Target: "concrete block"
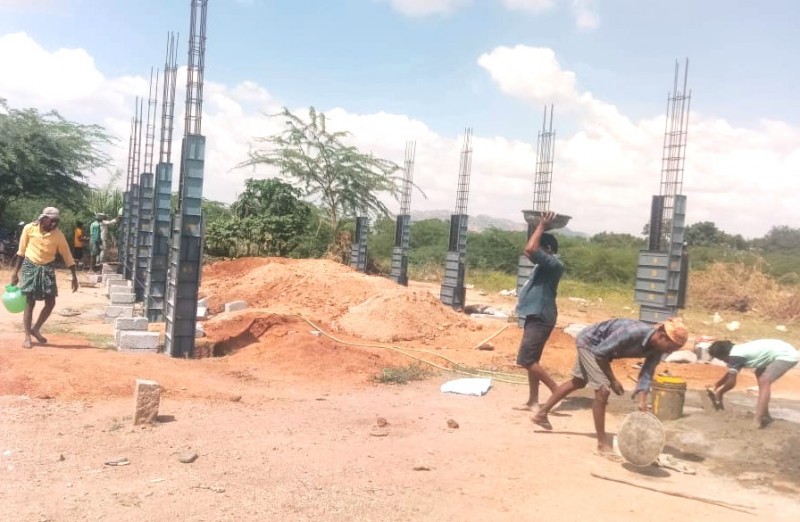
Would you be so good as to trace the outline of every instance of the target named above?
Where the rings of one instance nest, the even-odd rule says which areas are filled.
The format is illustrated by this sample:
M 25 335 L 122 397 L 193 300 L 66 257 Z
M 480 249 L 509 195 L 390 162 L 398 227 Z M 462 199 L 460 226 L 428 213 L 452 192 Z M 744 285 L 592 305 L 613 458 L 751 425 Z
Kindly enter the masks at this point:
M 103 282 L 102 279 L 102 275 L 96 274 L 90 274 L 84 276 L 86 281 L 89 283 L 95 284 L 99 284 Z
M 114 305 L 106 307 L 104 314 L 107 319 L 109 319 L 109 322 L 113 321 L 117 318 L 121 317 L 125 317 L 129 318 L 133 317 L 133 306 L 112 306 Z
M 119 263 L 103 263 L 101 271 L 102 275 L 113 274 L 118 274 L 120 266 Z
M 148 329 L 149 321 L 144 317 L 120 317 L 115 319 L 115 330 L 124 330 L 147 331 Z
M 160 403 L 160 385 L 155 381 L 149 380 L 137 379 L 135 384 L 134 403 L 133 424 L 137 425 L 155 422 L 157 417 Z
M 226 303 L 224 306 L 224 312 L 230 312 L 247 309 L 248 305 L 245 301 L 233 301 L 235 302 Z
M 195 337 L 197 338 L 201 338 L 206 336 L 203 326 L 199 324 L 196 324 Z
M 132 284 L 131 281 L 127 281 L 123 279 L 115 279 L 113 280 L 109 280 L 105 282 L 106 293 L 109 294 L 112 287 L 126 288 L 132 288 Z
M 196 314 L 196 318 L 199 319 L 206 319 L 208 315 L 208 311 L 207 307 L 202 307 L 198 306 Z
M 205 298 L 203 298 L 198 300 L 198 305 L 197 303 L 198 308 L 202 307 L 207 308 L 208 306 L 207 299 Z
M 108 287 L 111 281 L 123 282 L 125 280 L 123 275 L 121 274 L 107 274 L 102 276 L 102 282 L 105 283 L 106 287 Z
M 135 302 L 135 294 L 131 292 L 120 293 L 116 292 L 117 293 L 111 293 L 110 295 L 111 305 L 132 304 Z
M 107 297 L 110 298 L 112 294 L 129 294 L 134 295 L 134 291 L 132 287 L 124 286 L 111 286 L 107 291 Z
M 132 331 L 120 330 L 117 334 L 117 347 L 119 351 L 157 352 L 160 345 L 160 336 L 158 332 Z

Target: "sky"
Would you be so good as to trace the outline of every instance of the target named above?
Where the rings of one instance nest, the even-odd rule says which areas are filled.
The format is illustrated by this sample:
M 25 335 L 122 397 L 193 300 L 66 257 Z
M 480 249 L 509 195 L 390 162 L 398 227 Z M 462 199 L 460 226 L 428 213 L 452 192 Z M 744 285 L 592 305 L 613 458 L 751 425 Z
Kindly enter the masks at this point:
M 246 178 L 275 176 L 275 171 L 236 168 L 258 138 L 279 132 L 281 122 L 266 116 L 286 108 L 303 115 L 311 105 L 327 114 L 330 127 L 351 132 L 350 140 L 361 149 L 402 164 L 406 140 L 417 141 L 414 180 L 423 192 L 412 195 L 411 210 L 454 210 L 464 128 L 474 129 L 469 213 L 522 221 L 521 210 L 532 208 L 537 132 L 541 129 L 544 107 L 553 104 L 556 135 L 551 210 L 573 216 L 568 228 L 586 233 L 613 232 L 639 234 L 649 218 L 651 196 L 659 193 L 667 98 L 672 89 L 676 63 L 689 59 L 688 86 L 692 96 L 683 190 L 687 198 L 687 224 L 710 220 L 726 232 L 751 238 L 764 236 L 774 226 L 800 227 L 800 103 L 796 103 L 800 74 L 800 1 L 780 0 L 762 2 L 601 0 L 209 0 L 202 131 L 207 137 L 204 197 L 230 204 L 243 189 Z M 168 30 L 179 33 L 179 73 L 176 100 L 176 141 L 181 137 L 190 0 L 0 0 L 0 96 L 16 108 L 54 109 L 70 120 L 102 124 L 119 142 L 110 152 L 117 168 L 127 170 L 128 140 L 136 95 L 147 97 L 151 68 L 163 69 Z M 100 171 L 91 178 L 98 186 L 109 178 Z

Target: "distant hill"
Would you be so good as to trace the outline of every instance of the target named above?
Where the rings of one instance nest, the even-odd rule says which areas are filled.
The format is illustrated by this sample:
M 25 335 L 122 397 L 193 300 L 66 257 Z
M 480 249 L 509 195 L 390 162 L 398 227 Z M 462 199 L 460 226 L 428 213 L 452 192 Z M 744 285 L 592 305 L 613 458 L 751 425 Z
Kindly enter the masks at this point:
M 490 228 L 511 231 L 522 231 L 526 230 L 526 226 L 521 216 L 519 221 L 483 215 L 469 215 L 468 230 L 475 232 L 481 232 Z M 428 211 L 416 211 L 412 212 L 412 221 L 421 221 L 429 219 L 437 219 L 447 221 L 451 218 L 451 212 L 446 210 L 430 210 Z M 556 231 L 559 235 L 568 236 L 589 237 L 585 233 L 573 231 L 568 228 L 564 228 Z

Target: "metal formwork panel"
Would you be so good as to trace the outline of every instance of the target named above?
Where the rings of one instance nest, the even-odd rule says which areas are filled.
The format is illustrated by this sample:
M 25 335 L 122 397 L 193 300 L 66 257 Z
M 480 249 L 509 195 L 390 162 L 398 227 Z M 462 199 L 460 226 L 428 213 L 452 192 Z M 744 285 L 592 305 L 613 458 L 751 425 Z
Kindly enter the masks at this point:
M 171 225 L 172 227 L 171 208 L 172 174 L 173 168 L 172 163 L 159 163 L 156 167 L 156 172 L 153 190 L 154 198 L 153 219 L 152 228 L 153 232 L 151 254 L 148 260 L 145 306 L 146 314 L 150 322 L 163 322 L 165 318 L 165 301 L 167 290 L 168 261 L 170 249 Z
M 367 247 L 368 225 L 368 217 L 356 217 L 356 224 L 355 237 L 351 245 L 350 266 L 360 272 L 366 272 L 367 264 Z
M 395 232 L 395 240 L 392 255 L 392 262 L 390 275 L 391 279 L 399 284 L 408 285 L 408 256 L 410 236 L 410 215 L 398 215 L 397 218 Z
M 135 183 L 131 185 L 130 198 L 130 207 L 129 221 L 126 234 L 126 248 L 124 260 L 126 279 L 135 280 L 135 269 L 137 245 L 139 220 L 139 183 Z
M 465 301 L 465 295 L 466 291 L 464 283 L 465 279 L 465 254 L 461 252 L 448 252 L 446 257 L 444 278 L 440 293 L 440 301 L 444 304 L 448 305 L 454 308 L 463 308 Z
M 175 216 L 174 231 L 171 242 L 166 310 L 165 353 L 175 357 L 192 357 L 194 353 L 197 303 L 202 257 L 201 209 L 204 171 L 205 136 L 188 134 L 183 139 L 181 159 L 180 214 Z
M 535 265 L 526 255 L 520 255 L 518 262 L 518 271 L 516 283 L 516 291 L 518 297 L 522 289 L 530 277 L 534 269 Z M 525 317 L 518 317 L 517 325 L 521 327 L 524 326 Z
M 147 271 L 152 248 L 152 221 L 154 200 L 153 195 L 153 173 L 142 173 L 140 178 L 138 203 L 139 209 L 136 245 L 134 288 L 137 302 L 144 300 L 147 283 Z

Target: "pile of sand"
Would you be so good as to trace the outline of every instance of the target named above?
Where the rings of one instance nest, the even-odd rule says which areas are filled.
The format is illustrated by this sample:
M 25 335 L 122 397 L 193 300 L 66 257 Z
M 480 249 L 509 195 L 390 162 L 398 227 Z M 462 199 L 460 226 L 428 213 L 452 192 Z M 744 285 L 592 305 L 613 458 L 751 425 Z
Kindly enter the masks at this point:
M 477 328 L 474 322 L 440 303 L 436 297 L 424 290 L 411 290 L 382 277 L 365 275 L 333 261 L 323 260 L 296 260 L 280 258 L 242 258 L 235 260 L 215 263 L 205 268 L 200 295 L 207 298 L 212 313 L 219 313 L 227 301 L 244 300 L 251 307 L 263 308 L 278 314 L 296 314 L 329 326 L 335 331 L 342 331 L 366 339 L 383 341 L 434 339 L 440 331 L 456 329 L 473 330 Z

